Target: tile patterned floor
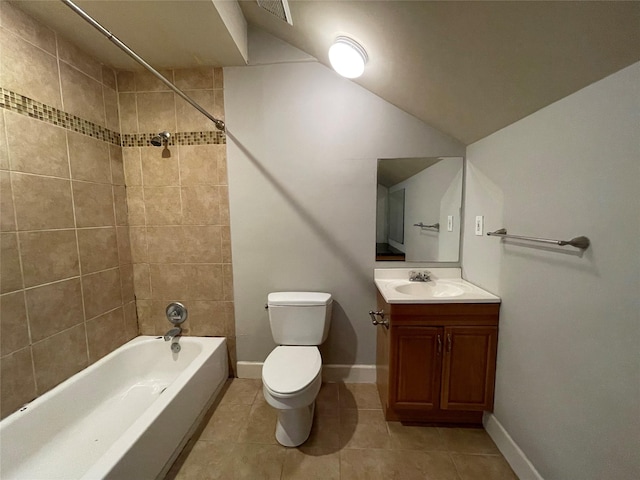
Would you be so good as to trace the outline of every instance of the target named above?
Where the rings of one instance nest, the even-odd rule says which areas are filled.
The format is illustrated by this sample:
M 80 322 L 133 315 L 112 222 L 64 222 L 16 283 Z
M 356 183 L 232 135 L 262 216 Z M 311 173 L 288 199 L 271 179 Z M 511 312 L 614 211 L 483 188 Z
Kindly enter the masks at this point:
M 339 480 L 518 480 L 484 429 L 477 429 L 406 426 L 396 422 L 385 422 L 375 385 L 369 384 L 323 384 L 317 400 L 314 424 L 309 440 L 300 448 L 281 447 L 275 440 L 276 411 L 264 401 L 260 380 L 234 379 L 228 382 L 219 401 L 211 408 L 200 427 L 169 472 L 165 480 L 206 480 L 210 479 Z

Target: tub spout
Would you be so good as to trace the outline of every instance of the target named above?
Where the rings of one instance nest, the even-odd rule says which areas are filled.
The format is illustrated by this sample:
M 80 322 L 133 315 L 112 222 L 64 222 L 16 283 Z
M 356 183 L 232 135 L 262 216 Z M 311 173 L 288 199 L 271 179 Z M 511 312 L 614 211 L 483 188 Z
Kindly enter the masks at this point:
M 175 327 L 168 331 L 164 336 L 164 340 L 167 341 L 173 340 L 176 336 L 179 336 L 182 332 L 182 331 L 181 327 Z

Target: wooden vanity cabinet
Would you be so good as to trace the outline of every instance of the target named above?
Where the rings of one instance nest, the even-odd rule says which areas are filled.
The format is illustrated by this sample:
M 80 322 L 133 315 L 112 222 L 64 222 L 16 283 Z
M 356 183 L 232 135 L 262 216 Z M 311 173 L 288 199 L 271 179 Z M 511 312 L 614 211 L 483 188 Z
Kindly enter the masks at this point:
M 388 304 L 378 293 L 378 309 L 383 310 L 390 323 L 389 329 L 379 326 L 377 334 L 377 385 L 387 420 L 441 424 L 481 424 L 482 412 L 492 410 L 495 374 L 499 304 Z

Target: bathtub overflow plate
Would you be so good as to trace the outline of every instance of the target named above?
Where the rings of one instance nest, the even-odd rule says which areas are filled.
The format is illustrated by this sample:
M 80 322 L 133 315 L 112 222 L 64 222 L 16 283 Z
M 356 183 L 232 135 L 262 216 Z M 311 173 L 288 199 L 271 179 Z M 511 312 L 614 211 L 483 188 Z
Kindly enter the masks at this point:
M 178 302 L 171 302 L 166 308 L 166 314 L 167 318 L 172 324 L 177 325 L 181 324 L 188 318 L 188 313 L 186 307 L 182 304 Z

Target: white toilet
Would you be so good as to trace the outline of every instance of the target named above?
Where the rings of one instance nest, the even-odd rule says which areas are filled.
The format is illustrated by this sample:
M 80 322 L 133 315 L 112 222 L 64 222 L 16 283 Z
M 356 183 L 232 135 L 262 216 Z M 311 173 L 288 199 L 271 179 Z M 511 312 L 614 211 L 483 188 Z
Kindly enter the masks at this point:
M 320 389 L 321 383 L 322 359 L 317 346 L 324 342 L 328 334 L 331 317 L 332 297 L 329 293 L 307 292 L 278 292 L 269 294 L 267 303 L 272 334 L 275 341 L 278 345 L 265 360 L 262 371 L 263 391 L 266 401 L 279 411 L 275 435 L 278 442 L 284 446 L 293 447 L 300 445 L 306 441 L 311 431 L 316 397 Z

